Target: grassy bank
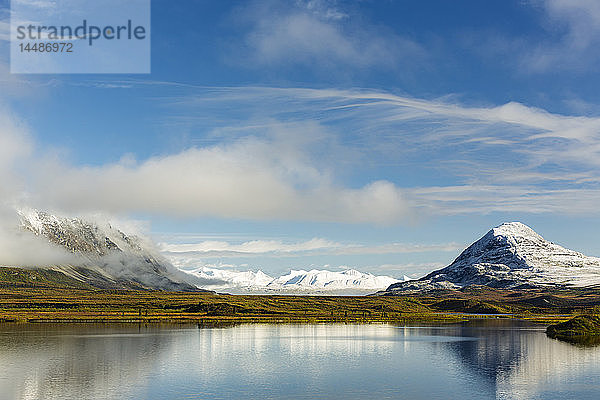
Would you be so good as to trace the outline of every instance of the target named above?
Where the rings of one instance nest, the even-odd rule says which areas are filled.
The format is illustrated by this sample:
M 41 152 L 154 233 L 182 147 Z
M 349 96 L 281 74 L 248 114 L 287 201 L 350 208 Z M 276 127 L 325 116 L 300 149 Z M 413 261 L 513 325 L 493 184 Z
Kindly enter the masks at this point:
M 548 326 L 546 333 L 550 337 L 576 344 L 587 345 L 595 345 L 600 344 L 600 316 L 596 315 L 579 315 L 567 321 Z
M 340 320 L 373 322 L 395 320 L 412 320 L 421 318 L 457 320 L 457 316 L 438 315 L 415 299 L 408 298 L 355 297 L 301 296 L 239 296 L 186 292 L 104 290 L 22 287 L 18 288 L 0 288 L 0 321 L 42 322 L 47 321 L 98 321 L 165 322 L 215 320 L 265 321 L 336 321 Z

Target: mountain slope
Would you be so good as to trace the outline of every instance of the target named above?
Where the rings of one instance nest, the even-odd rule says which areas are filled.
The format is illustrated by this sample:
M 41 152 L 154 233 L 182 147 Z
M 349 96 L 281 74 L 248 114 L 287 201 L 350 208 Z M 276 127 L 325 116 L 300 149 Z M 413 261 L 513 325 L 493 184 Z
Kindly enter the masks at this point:
M 580 287 L 600 284 L 600 258 L 589 257 L 547 241 L 529 227 L 519 222 L 510 222 L 501 225 L 493 229 L 462 252 L 450 266 L 434 271 L 421 279 L 391 285 L 386 291 L 390 292 L 411 290 L 456 289 L 473 285 L 482 285 L 498 288 L 519 288 L 557 286 Z
M 36 210 L 25 209 L 18 211 L 22 228 L 68 252 L 70 256 L 65 258 L 68 262 L 50 266 L 48 268 L 62 273 L 78 281 L 102 288 L 141 288 L 171 290 L 196 290 L 194 286 L 186 282 L 187 275 L 180 271 L 155 252 L 141 238 L 129 236 L 107 224 L 94 223 L 75 218 L 71 219 L 60 217 Z

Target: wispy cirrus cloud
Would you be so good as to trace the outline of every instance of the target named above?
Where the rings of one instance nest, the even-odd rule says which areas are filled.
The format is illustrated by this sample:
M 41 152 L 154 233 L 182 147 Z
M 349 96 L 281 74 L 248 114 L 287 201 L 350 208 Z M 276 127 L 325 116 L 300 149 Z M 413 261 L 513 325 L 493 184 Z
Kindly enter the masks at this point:
M 600 189 L 577 188 L 569 189 L 541 189 L 537 187 L 520 185 L 515 187 L 509 185 L 503 186 L 465 185 L 461 186 L 432 187 L 411 189 L 404 192 L 408 199 L 418 199 L 419 207 L 422 207 L 424 212 L 437 215 L 471 214 L 475 212 L 485 214 L 497 212 L 505 213 L 564 214 L 597 215 L 600 198 Z
M 288 122 L 312 120 L 331 129 L 347 147 L 358 147 L 371 154 L 380 153 L 372 162 L 388 162 L 390 154 L 395 156 L 392 161 L 399 161 L 398 150 L 405 154 L 412 153 L 423 158 L 434 157 L 441 161 L 459 161 L 484 163 L 473 158 L 473 153 L 491 149 L 506 158 L 489 157 L 484 167 L 492 168 L 496 162 L 518 161 L 513 167 L 524 168 L 537 173 L 544 172 L 531 170 L 549 160 L 560 163 L 565 167 L 577 165 L 576 172 L 598 165 L 598 133 L 600 129 L 600 118 L 555 114 L 542 109 L 512 102 L 497 106 L 466 106 L 451 98 L 433 99 L 421 99 L 384 92 L 364 90 L 250 87 L 216 88 L 186 95 L 172 100 L 177 107 L 194 107 L 215 111 L 225 105 L 238 107 L 254 117 L 267 113 L 270 118 Z M 244 134 L 251 130 L 242 116 L 230 130 L 220 129 L 219 134 Z

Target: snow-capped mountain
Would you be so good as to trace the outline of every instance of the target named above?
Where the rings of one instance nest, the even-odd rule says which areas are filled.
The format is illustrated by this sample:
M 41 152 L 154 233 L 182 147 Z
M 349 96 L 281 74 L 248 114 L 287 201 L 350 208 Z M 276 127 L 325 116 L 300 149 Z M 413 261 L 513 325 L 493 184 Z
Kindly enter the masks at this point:
M 510 222 L 501 225 L 491 230 L 461 253 L 452 264 L 442 269 L 432 272 L 422 279 L 393 284 L 388 288 L 387 292 L 436 289 L 446 288 L 455 289 L 473 285 L 482 285 L 498 288 L 515 288 L 561 286 L 573 286 L 580 287 L 600 284 L 600 258 L 586 256 L 578 252 L 567 249 L 546 240 L 529 227 L 519 222 Z
M 255 272 L 251 271 L 234 271 L 226 269 L 214 268 L 204 266 L 191 271 L 186 271 L 189 275 L 195 278 L 191 281 L 199 287 L 209 288 L 212 290 L 227 291 L 230 289 L 236 289 L 241 292 L 247 291 L 251 291 L 255 288 L 264 287 L 270 283 L 274 278 L 260 271 Z
M 202 267 L 188 273 L 194 275 L 198 279 L 195 283 L 202 288 L 231 293 L 242 293 L 329 294 L 365 294 L 384 289 L 393 283 L 399 282 L 399 280 L 386 276 L 377 276 L 350 269 L 343 271 L 335 272 L 324 270 L 292 270 L 288 274 L 275 278 L 265 274 L 261 271 L 255 272 L 249 271 L 241 272 L 225 270 L 207 267 Z
M 378 288 L 386 287 L 400 280 L 385 276 L 376 276 L 368 273 L 364 273 L 351 269 L 338 272 L 334 272 L 325 270 L 293 270 L 288 274 L 280 277 L 272 281 L 268 286 L 273 289 L 288 289 L 303 290 L 301 289 L 311 290 L 330 291 L 351 289 L 369 291 L 378 290 Z
M 95 223 L 76 218 L 65 218 L 32 209 L 23 209 L 18 211 L 22 228 L 49 242 L 56 247 L 66 250 L 70 255 L 65 258 L 65 262 L 58 265 L 44 266 L 61 272 L 75 279 L 100 287 L 139 287 L 169 290 L 189 290 L 196 288 L 185 282 L 188 276 L 173 266 L 157 252 L 152 249 L 152 245 L 135 236 L 129 236 L 108 224 Z

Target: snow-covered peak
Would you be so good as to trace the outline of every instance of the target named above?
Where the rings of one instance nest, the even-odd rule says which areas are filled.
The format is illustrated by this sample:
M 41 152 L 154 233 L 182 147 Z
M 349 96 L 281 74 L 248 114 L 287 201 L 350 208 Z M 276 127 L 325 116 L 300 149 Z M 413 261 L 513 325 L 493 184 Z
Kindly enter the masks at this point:
M 584 286 L 600 284 L 600 258 L 590 257 L 548 241 L 526 225 L 519 222 L 509 222 L 494 228 L 466 249 L 448 266 L 440 270 L 434 271 L 423 278 L 411 282 L 394 284 L 388 289 L 395 290 L 412 290 L 442 288 L 459 288 L 471 285 L 481 285 L 510 288 L 552 285 L 565 286 Z
M 88 221 L 78 218 L 67 218 L 32 209 L 21 209 L 17 211 L 21 221 L 21 226 L 37 235 L 45 236 L 49 241 L 65 248 L 72 253 L 78 253 L 88 256 L 104 256 L 113 251 L 133 252 L 138 253 L 143 252 L 142 245 L 140 238 L 133 236 L 129 236 L 107 223 L 100 223 Z
M 37 234 L 43 234 L 44 230 L 44 224 L 49 222 L 52 223 L 58 223 L 58 217 L 45 213 L 29 208 L 18 209 L 17 212 L 19 216 L 23 227 L 28 229 Z
M 527 238 L 537 240 L 543 240 L 543 238 L 532 229 L 528 226 L 520 222 L 506 222 L 492 229 L 492 233 L 494 236 L 511 237 Z
M 218 290 L 222 290 L 233 286 L 242 288 L 253 287 L 262 287 L 267 285 L 274 279 L 260 270 L 256 272 L 252 271 L 238 271 L 204 266 L 188 272 L 191 275 L 197 278 L 194 282 L 197 286 Z

